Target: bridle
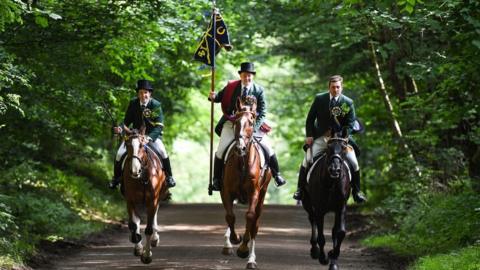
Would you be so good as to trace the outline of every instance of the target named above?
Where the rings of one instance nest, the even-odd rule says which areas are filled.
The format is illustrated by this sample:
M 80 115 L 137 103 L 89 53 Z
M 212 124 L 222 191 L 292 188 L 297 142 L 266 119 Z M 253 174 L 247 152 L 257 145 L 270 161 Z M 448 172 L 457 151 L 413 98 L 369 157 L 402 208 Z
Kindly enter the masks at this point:
M 235 113 L 235 120 L 233 124 L 234 129 L 235 133 L 235 137 L 237 148 L 236 148 L 240 155 L 240 156 L 244 156 L 247 154 L 247 150 L 250 146 L 253 141 L 252 139 L 253 133 L 253 127 L 255 126 L 256 118 L 256 112 L 242 108 L 244 109 Z M 247 115 L 248 119 L 248 123 L 252 129 L 251 132 L 245 132 L 240 128 L 242 128 L 240 120 L 243 116 Z M 237 135 L 236 129 L 239 124 L 240 129 Z M 244 145 L 241 144 L 243 140 Z
M 330 155 L 326 155 L 328 156 L 328 164 L 329 172 L 331 177 L 336 179 L 338 177 L 333 177 L 330 168 L 335 160 L 338 159 L 340 166 L 343 166 L 344 160 L 344 156 L 343 151 L 348 143 L 348 138 L 334 137 L 333 137 L 329 139 L 327 143 L 328 147 L 330 147 L 333 143 L 340 142 L 342 148 L 340 152 L 341 153 L 336 152 Z M 338 178 L 340 178 L 341 174 L 341 167 L 339 173 Z
M 146 148 L 146 144 L 144 143 L 146 139 L 145 136 L 137 133 L 133 133 L 126 138 L 126 143 L 128 148 L 129 144 L 132 148 L 131 161 L 136 160 L 140 163 L 140 167 L 138 175 L 136 176 L 131 173 L 131 177 L 134 178 L 141 178 L 141 177 L 143 173 L 143 169 L 146 165 L 146 163 L 145 159 L 141 160 L 143 159 L 135 153 L 134 154 L 133 150 L 132 140 L 138 138 L 139 140 L 139 151 L 141 147 L 142 147 Z

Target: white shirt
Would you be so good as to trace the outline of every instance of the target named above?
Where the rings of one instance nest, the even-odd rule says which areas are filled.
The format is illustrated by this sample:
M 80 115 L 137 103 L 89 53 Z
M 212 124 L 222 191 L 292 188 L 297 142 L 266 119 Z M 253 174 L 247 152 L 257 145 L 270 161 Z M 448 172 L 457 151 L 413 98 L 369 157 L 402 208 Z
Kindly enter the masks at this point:
M 335 97 L 330 94 L 329 93 L 330 98 L 330 102 L 333 97 L 335 100 L 335 102 L 338 102 L 340 95 L 339 96 L 335 96 Z

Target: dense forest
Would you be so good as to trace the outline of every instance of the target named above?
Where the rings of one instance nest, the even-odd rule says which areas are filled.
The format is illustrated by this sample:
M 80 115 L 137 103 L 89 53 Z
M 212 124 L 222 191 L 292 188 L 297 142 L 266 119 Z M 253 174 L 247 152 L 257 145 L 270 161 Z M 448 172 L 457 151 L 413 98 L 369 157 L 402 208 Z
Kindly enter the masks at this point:
M 480 269 L 480 102 L 480 2 L 474 0 L 430 1 L 408 0 L 364 1 L 307 1 L 297 0 L 245 1 L 223 0 L 216 3 L 228 27 L 233 51 L 218 53 L 216 72 L 217 90 L 221 89 L 227 81 L 238 78 L 237 70 L 242 61 L 254 62 L 257 70 L 256 81 L 265 86 L 268 103 L 268 117 L 273 127 L 272 137 L 288 186 L 277 189 L 270 186 L 267 203 L 295 204 L 291 197 L 296 187 L 297 171 L 304 154 L 301 149 L 305 136 L 305 117 L 316 94 L 327 90 L 329 76 L 340 73 L 344 78 L 344 94 L 354 99 L 357 116 L 365 124 L 366 132 L 355 136 L 361 148 L 360 161 L 363 189 L 369 200 L 362 210 L 371 214 L 376 233 L 363 241 L 368 246 L 389 248 L 398 255 L 416 258 L 411 269 Z M 112 125 L 121 121 L 138 79 L 144 78 L 153 81 L 155 98 L 161 100 L 165 116 L 164 141 L 171 155 L 178 186 L 172 190 L 174 202 L 220 202 L 218 194 L 207 196 L 210 106 L 207 100 L 210 84 L 210 69 L 193 60 L 193 55 L 210 19 L 213 1 L 139 0 L 120 1 L 106 0 L 0 0 L 0 269 L 26 265 L 41 242 L 81 237 L 89 233 L 101 230 L 125 216 L 121 195 L 106 188 L 112 173 L 112 160 L 119 140 L 111 135 Z M 215 120 L 220 113 L 217 105 Z

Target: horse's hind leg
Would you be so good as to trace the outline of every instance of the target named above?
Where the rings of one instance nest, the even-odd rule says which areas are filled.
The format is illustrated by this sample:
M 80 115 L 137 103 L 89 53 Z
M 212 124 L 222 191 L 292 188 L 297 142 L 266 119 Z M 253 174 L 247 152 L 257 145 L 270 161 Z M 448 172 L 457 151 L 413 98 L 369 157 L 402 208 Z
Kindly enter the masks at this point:
M 143 253 L 141 257 L 141 261 L 145 264 L 147 264 L 151 263 L 152 259 L 152 254 L 151 250 L 152 240 L 153 235 L 156 228 L 154 226 L 157 212 L 158 206 L 157 204 L 150 204 L 148 205 L 147 206 L 147 224 L 145 230 L 145 234 L 146 242 L 144 248 Z
M 130 241 L 135 244 L 134 249 L 134 256 L 138 256 L 142 255 L 142 252 L 143 248 L 141 242 L 142 238 L 140 232 L 140 219 L 135 210 L 133 203 L 127 203 L 127 207 L 129 215 L 129 221 L 128 226 L 131 233 Z
M 329 251 L 328 255 L 331 261 L 330 264 L 330 270 L 337 269 L 337 265 L 336 263 L 340 253 L 340 248 L 343 240 L 346 234 L 345 223 L 346 207 L 344 206 L 341 211 L 336 211 L 335 214 L 335 223 L 333 228 L 332 230 L 333 250 Z

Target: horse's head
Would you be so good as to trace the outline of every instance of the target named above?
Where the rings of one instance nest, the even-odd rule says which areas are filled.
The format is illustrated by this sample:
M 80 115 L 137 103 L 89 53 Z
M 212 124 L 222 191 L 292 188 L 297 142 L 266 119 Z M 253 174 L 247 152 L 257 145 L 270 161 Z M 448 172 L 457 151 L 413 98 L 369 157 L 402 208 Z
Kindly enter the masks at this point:
M 255 122 L 256 118 L 256 98 L 252 96 L 248 96 L 244 98 L 238 98 L 236 104 L 236 112 L 235 116 L 234 129 L 237 153 L 241 156 L 243 156 L 246 154 L 248 145 L 251 141 L 254 131 Z
M 341 172 L 345 157 L 347 149 L 348 143 L 348 137 L 340 137 L 335 134 L 328 140 L 327 147 L 327 158 L 328 166 L 327 168 L 330 178 L 337 179 L 341 176 Z
M 124 127 L 125 132 L 127 136 L 125 143 L 127 150 L 127 160 L 131 160 L 130 176 L 135 179 L 141 178 L 142 174 L 142 169 L 146 159 L 146 152 L 143 146 L 147 143 L 147 139 L 145 135 L 145 127 L 143 127 L 139 130 L 135 129 L 131 130 L 126 127 Z

